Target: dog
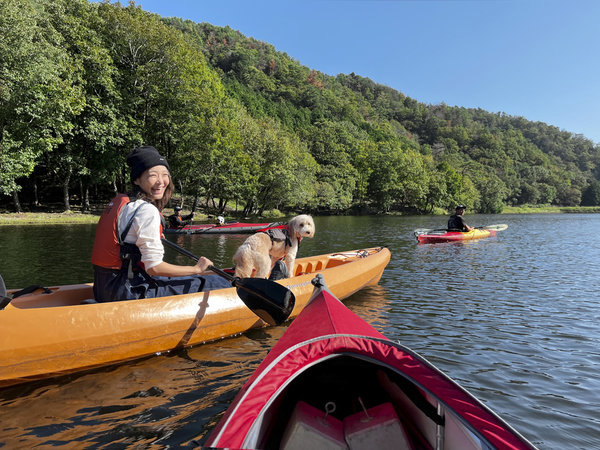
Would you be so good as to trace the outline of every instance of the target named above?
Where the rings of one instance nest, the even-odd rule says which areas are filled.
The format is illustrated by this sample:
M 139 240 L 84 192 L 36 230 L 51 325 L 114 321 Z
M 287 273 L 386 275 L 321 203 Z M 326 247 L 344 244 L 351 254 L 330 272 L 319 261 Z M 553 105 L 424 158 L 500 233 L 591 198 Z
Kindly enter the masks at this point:
M 289 276 L 293 276 L 294 264 L 301 239 L 314 237 L 315 229 L 313 218 L 309 215 L 304 214 L 292 218 L 284 228 L 269 229 L 252 235 L 239 247 L 233 257 L 233 261 L 235 265 L 235 276 L 242 278 L 267 278 L 276 262 L 284 257 Z

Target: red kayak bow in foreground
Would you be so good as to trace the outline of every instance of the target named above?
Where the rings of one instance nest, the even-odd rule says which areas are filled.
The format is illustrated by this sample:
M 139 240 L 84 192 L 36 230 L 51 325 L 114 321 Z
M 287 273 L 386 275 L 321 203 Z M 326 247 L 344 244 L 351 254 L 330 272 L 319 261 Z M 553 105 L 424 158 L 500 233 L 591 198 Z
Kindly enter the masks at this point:
M 349 310 L 327 290 L 321 277 L 317 276 L 313 281 L 315 288 L 312 299 L 260 365 L 238 394 L 206 442 L 206 446 L 224 448 L 350 448 L 401 448 L 468 449 L 496 448 L 509 449 L 530 449 L 534 447 L 493 412 L 456 383 L 415 352 L 386 338 Z

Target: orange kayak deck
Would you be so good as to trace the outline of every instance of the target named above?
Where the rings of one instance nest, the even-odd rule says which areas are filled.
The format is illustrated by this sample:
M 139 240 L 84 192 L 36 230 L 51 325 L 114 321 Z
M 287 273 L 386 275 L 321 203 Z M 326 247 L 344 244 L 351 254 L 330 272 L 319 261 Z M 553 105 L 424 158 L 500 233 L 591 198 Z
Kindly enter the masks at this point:
M 219 339 L 266 325 L 238 297 L 234 288 L 159 298 L 85 304 L 86 299 L 93 299 L 92 283 L 51 287 L 50 294 L 38 292 L 16 298 L 0 313 L 0 388 L 38 379 L 65 374 L 138 358 Z M 391 257 L 388 248 L 380 247 L 327 254 L 296 259 L 295 277 L 276 281 L 292 290 L 296 298 L 295 306 L 290 318 L 299 314 L 310 298 L 313 288 L 311 281 L 317 273 L 322 273 L 331 292 L 340 299 L 344 299 L 366 286 L 378 283 Z

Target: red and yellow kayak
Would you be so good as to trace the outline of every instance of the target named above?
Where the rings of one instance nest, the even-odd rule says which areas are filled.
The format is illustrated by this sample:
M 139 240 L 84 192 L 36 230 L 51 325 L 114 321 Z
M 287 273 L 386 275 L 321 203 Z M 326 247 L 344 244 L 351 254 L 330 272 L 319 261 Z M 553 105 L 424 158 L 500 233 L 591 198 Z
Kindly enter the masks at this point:
M 441 230 L 423 229 L 415 230 L 414 234 L 419 243 L 437 243 L 458 241 L 478 239 L 496 236 L 497 232 L 504 230 L 508 227 L 506 224 L 498 224 L 475 229 L 467 232 Z

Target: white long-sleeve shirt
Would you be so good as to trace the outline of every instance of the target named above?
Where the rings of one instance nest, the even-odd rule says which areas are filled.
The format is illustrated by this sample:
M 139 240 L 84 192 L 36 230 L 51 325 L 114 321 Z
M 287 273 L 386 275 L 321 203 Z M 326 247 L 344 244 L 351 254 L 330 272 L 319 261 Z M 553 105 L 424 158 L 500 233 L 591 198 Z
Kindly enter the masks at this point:
M 160 230 L 161 220 L 159 211 L 155 206 L 141 199 L 125 204 L 119 214 L 118 223 L 119 234 L 123 232 L 134 211 L 138 210 L 134 218 L 131 226 L 124 240 L 125 242 L 136 244 L 141 253 L 141 260 L 146 270 L 157 265 L 163 261 L 164 255 L 164 248 L 161 241 Z

